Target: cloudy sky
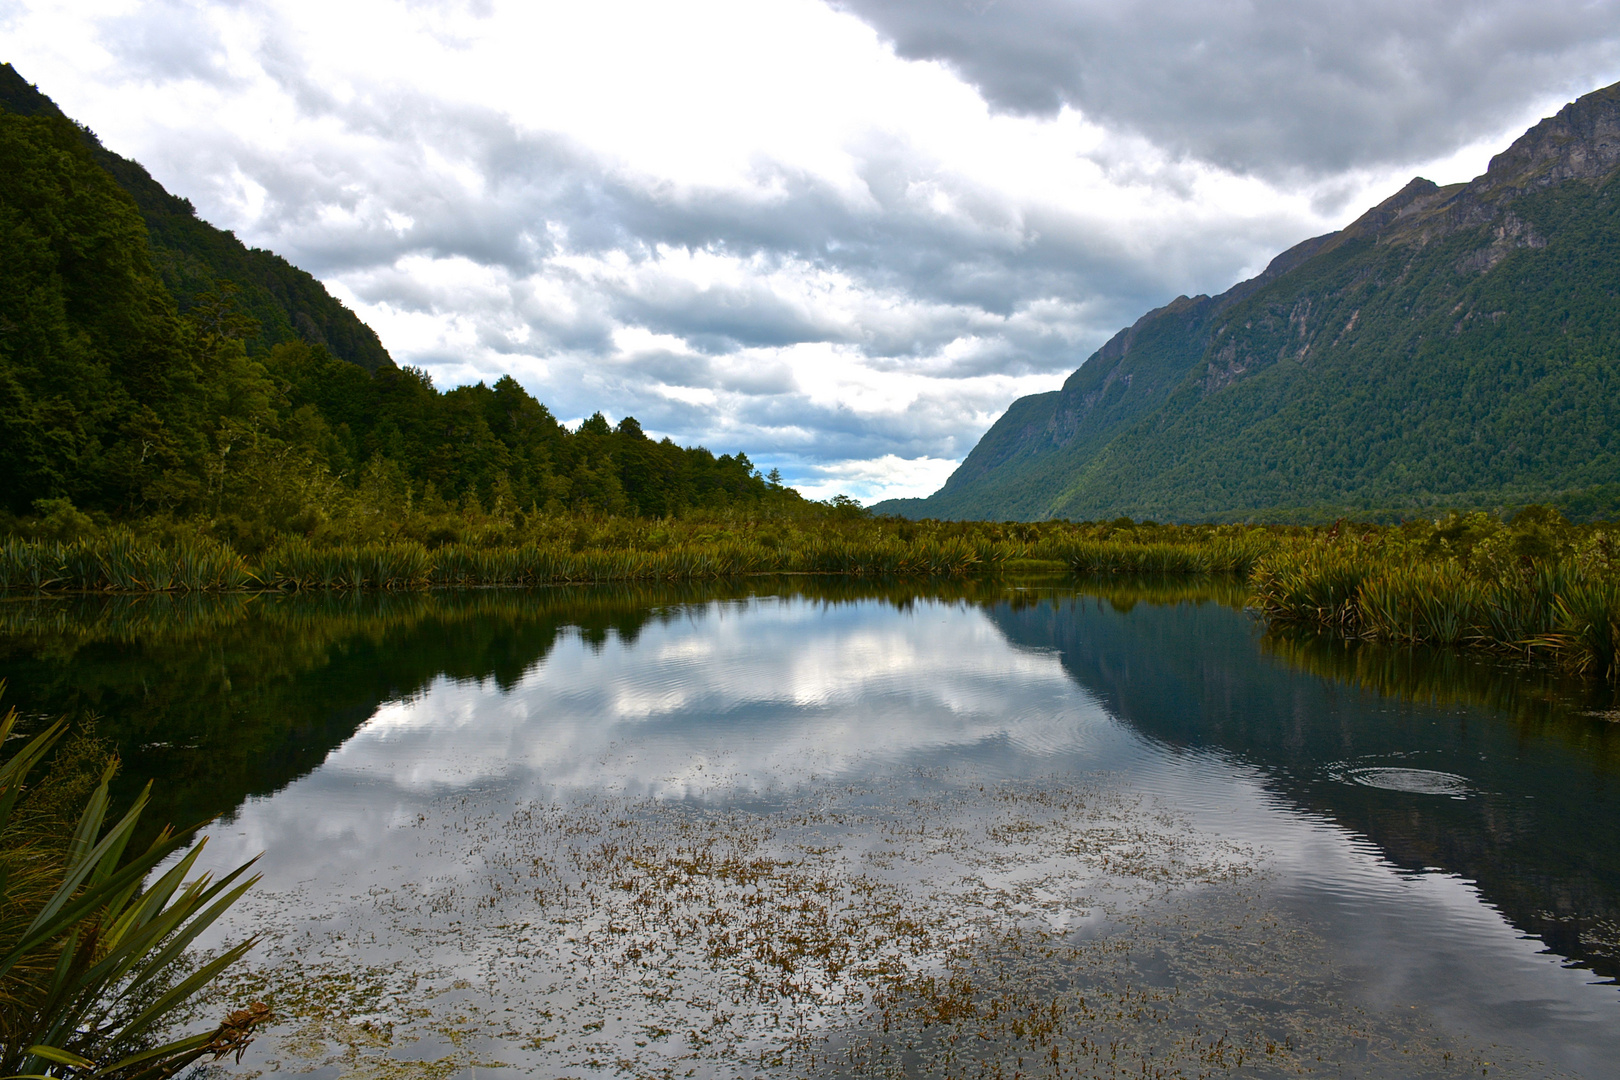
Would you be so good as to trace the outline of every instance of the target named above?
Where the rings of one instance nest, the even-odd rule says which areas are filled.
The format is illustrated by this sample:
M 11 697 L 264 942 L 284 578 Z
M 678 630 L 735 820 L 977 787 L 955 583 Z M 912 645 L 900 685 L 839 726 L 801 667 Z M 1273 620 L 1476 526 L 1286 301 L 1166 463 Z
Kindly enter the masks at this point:
M 397 361 L 427 368 L 441 387 L 512 373 L 562 418 L 635 415 L 649 431 L 750 456 L 815 497 L 929 494 L 1016 396 L 1054 388 L 1114 331 L 1177 294 L 1221 291 L 1296 241 L 1338 227 L 1418 173 L 1442 183 L 1470 177 L 1526 126 L 1578 95 L 1620 78 L 1620 0 L 569 0 L 214 0 L 9 0 L 0 7 L 0 54 L 115 150 L 138 160 L 209 220 L 312 271 L 377 330 Z

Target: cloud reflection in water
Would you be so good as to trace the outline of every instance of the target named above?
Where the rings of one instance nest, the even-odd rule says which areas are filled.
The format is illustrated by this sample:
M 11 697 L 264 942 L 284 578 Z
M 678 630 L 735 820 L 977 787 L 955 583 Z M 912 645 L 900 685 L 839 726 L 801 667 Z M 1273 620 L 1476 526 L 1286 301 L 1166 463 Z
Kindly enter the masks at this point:
M 892 618 L 874 620 L 866 604 L 827 608 L 800 600 L 767 598 L 739 604 L 693 608 L 690 619 L 648 626 L 633 646 L 612 636 L 598 649 L 578 639 L 560 646 L 510 691 L 442 679 L 417 700 L 386 705 L 328 760 L 324 770 L 419 794 L 494 782 L 516 791 L 546 789 L 722 799 L 796 786 L 810 778 L 856 777 L 967 748 L 982 748 L 993 759 L 1003 744 L 1067 754 L 1107 744 L 1113 754 L 1130 752 L 1094 699 L 1065 676 L 1054 653 L 1012 647 L 990 622 L 953 605 L 925 603 Z
M 1325 942 L 1308 962 L 1340 965 L 1383 1005 L 1420 995 L 1464 1030 L 1486 1031 L 1521 1020 L 1521 1044 L 1600 1061 L 1606 1040 L 1581 976 L 1541 958 L 1466 880 L 1436 874 L 1413 886 L 1368 841 L 1280 796 L 1265 773 L 1218 749 L 1175 749 L 1110 713 L 1103 681 L 1088 689 L 1069 655 L 1133 626 L 1153 647 L 1097 652 L 1096 664 L 1152 679 L 1148 657 L 1170 657 L 1253 689 L 1271 679 L 1304 716 L 1325 690 L 1319 681 L 1256 665 L 1248 623 L 1225 608 L 1037 609 L 1076 636 L 1064 652 L 1012 636 L 993 609 L 945 601 L 820 603 L 797 596 L 692 604 L 640 628 L 634 640 L 571 633 L 513 683 L 439 678 L 414 698 L 383 706 L 317 770 L 270 797 L 251 799 L 216 832 L 211 858 L 221 865 L 264 849 L 267 889 L 243 914 L 274 933 L 273 961 L 298 956 L 396 986 L 378 1009 L 436 1000 L 464 979 L 456 1007 L 558 1012 L 532 1036 L 560 1040 L 535 1059 L 493 1036 L 484 1049 L 517 1065 L 564 1064 L 583 1015 L 601 1017 L 596 1035 L 616 1053 L 639 1054 L 636 1032 L 680 984 L 687 1000 L 731 1000 L 737 972 L 670 948 L 667 970 L 645 986 L 627 982 L 635 940 L 612 928 L 630 912 L 610 880 L 623 871 L 657 895 L 676 896 L 670 869 L 695 851 L 732 850 L 775 868 L 758 884 L 710 874 L 690 902 L 698 913 L 769 892 L 797 874 L 840 898 L 828 915 L 881 926 L 865 902 L 914 913 L 928 935 L 909 963 L 936 964 L 963 935 L 1032 921 L 1065 930 L 1144 895 L 1206 884 L 1265 855 L 1271 899 L 1305 937 Z M 621 836 L 639 853 L 625 872 L 599 854 Z M 753 1014 L 739 1047 L 772 1038 L 768 1010 Z M 1152 628 L 1185 621 L 1198 640 L 1180 645 Z M 532 854 L 539 877 L 528 881 L 512 867 Z M 544 881 L 547 899 L 527 898 L 534 881 Z

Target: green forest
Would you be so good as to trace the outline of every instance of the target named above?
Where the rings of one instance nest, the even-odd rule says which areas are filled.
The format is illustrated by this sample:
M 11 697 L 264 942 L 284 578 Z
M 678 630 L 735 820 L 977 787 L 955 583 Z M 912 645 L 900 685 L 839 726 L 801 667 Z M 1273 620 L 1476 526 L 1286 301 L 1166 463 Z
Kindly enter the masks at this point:
M 1620 175 L 1604 141 L 1620 117 L 1620 85 L 1590 94 L 1525 133 L 1476 180 L 1443 188 L 1420 178 L 1340 231 L 1306 241 L 1279 255 L 1263 273 L 1216 296 L 1180 297 L 1115 336 L 1054 391 L 1016 400 L 940 490 L 925 500 L 897 500 L 874 509 L 914 517 L 1081 519 L 1127 515 L 1174 521 L 1329 522 L 1342 516 L 1391 522 L 1477 508 L 1503 514 L 1531 504 L 1550 503 L 1576 521 L 1620 515 Z
M 270 251 L 247 247 L 229 231 L 219 229 L 199 218 L 190 200 L 170 194 L 140 164 L 108 150 L 90 130 L 73 124 L 92 159 L 134 200 L 146 227 L 151 264 L 184 315 L 218 290 L 220 280 L 229 281 L 238 290 L 232 299 L 237 309 L 258 325 L 245 344 L 256 353 L 280 342 L 302 340 L 327 346 L 336 356 L 370 370 L 393 363 L 374 331 L 326 291 L 317 279 Z M 21 116 L 68 120 L 52 100 L 26 81 L 9 63 L 0 63 L 0 109 Z
M 1620 247 L 1620 182 L 1567 183 L 1515 200 L 1515 213 L 1545 242 L 1511 249 L 1485 274 L 1470 261 L 1492 244 L 1492 226 L 1463 230 L 1425 244 L 1380 243 L 1373 237 L 1351 239 L 1229 310 L 1213 327 L 1202 361 L 1159 410 L 1106 447 L 1054 499 L 1055 512 L 1070 517 L 1109 508 L 1118 490 L 1131 490 L 1138 514 L 1300 519 L 1313 508 L 1330 516 L 1407 515 L 1457 507 L 1509 507 L 1550 500 L 1577 517 L 1612 516 L 1620 504 L 1620 361 L 1613 350 L 1620 326 Z M 1245 369 L 1221 386 L 1231 362 Z
M 344 359 L 322 333 L 296 334 L 298 295 L 276 300 L 261 280 L 243 285 L 225 275 L 251 261 L 237 240 L 183 213 L 190 229 L 174 229 L 172 207 L 148 214 L 105 162 L 95 137 L 52 109 L 0 110 L 0 253 L 7 270 L 0 294 L 0 451 L 8 466 L 0 481 L 0 513 L 12 522 L 41 516 L 90 522 L 190 523 L 242 551 L 258 551 L 285 534 L 346 542 L 389 534 L 386 524 L 413 510 L 423 521 L 470 517 L 574 513 L 660 517 L 727 508 L 805 510 L 813 505 L 757 471 L 744 453 L 720 454 L 648 438 L 632 417 L 611 426 L 599 413 L 571 432 L 512 378 L 440 392 L 422 370 L 398 367 L 382 352 Z M 366 329 L 321 289 L 326 306 Z M 153 240 L 152 221 L 170 230 L 163 245 Z M 265 329 L 265 295 L 277 326 Z

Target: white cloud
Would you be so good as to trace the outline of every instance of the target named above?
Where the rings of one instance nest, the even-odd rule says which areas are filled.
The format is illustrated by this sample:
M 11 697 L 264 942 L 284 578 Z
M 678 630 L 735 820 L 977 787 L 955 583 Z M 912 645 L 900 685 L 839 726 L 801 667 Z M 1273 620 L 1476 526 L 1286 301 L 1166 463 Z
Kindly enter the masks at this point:
M 1485 29 L 1446 38 L 1433 63 L 1416 47 L 1382 56 L 1411 75 L 1403 87 L 1452 87 L 1457 123 L 1325 135 L 1290 159 L 1266 133 L 1302 124 L 1310 107 L 1329 120 L 1373 115 L 1365 82 L 1332 96 L 1333 70 L 1294 98 L 1222 98 L 1231 114 L 1206 145 L 1194 137 L 1210 103 L 1180 102 L 1182 129 L 1142 122 L 1138 99 L 1090 97 L 1062 64 L 1046 70 L 1050 107 L 1022 107 L 1002 76 L 1060 39 L 1084 53 L 1086 38 L 1036 0 L 986 10 L 1004 54 L 987 55 L 946 8 L 851 4 L 868 22 L 816 0 L 465 4 L 367 0 L 337 6 L 285 0 L 23 2 L 6 21 L 12 63 L 117 151 L 138 159 L 212 221 L 313 271 L 371 323 L 398 360 L 427 368 L 441 386 L 511 372 L 562 417 L 635 414 L 649 431 L 777 465 L 807 493 L 915 494 L 941 479 L 1015 395 L 1053 388 L 1115 329 L 1180 292 L 1216 291 L 1259 269 L 1278 249 L 1335 226 L 1398 187 L 1422 162 L 1437 181 L 1472 176 L 1525 119 L 1496 93 L 1470 112 L 1453 75 L 1468 41 L 1496 41 Z M 1563 54 L 1596 71 L 1614 51 L 1562 7 L 1559 27 L 1511 66 L 1523 94 L 1562 94 L 1575 75 L 1548 65 Z M 1132 17 L 1106 39 L 1118 54 L 1088 61 L 1178 73 L 1193 90 L 1232 61 L 1153 60 L 1149 19 Z M 1300 42 L 1278 33 L 1251 46 L 1261 70 L 1269 47 L 1282 56 Z M 1530 6 L 1496 2 L 1491 17 L 1509 27 Z

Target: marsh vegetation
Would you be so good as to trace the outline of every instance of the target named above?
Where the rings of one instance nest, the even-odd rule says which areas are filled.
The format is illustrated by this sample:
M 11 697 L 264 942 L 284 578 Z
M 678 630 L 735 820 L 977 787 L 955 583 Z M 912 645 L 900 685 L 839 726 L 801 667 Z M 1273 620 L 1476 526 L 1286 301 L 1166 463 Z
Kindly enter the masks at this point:
M 1620 673 L 1620 531 L 1609 525 L 1572 525 L 1547 508 L 1529 507 L 1507 522 L 1482 512 L 1388 526 L 1339 523 L 1330 527 L 1168 526 L 1122 520 L 1104 523 L 917 522 L 869 516 L 848 501 L 774 513 L 717 512 L 664 519 L 511 513 L 461 517 L 402 511 L 364 543 L 321 543 L 294 534 L 246 556 L 195 523 L 103 528 L 65 503 L 0 543 L 0 591 L 89 593 L 404 590 L 452 587 L 527 587 L 571 583 L 712 581 L 770 574 L 813 574 L 887 578 L 968 577 L 1029 570 L 1230 577 L 1247 583 L 1250 605 L 1272 625 L 1303 625 L 1368 640 L 1480 648 L 1553 662 L 1602 679 Z

